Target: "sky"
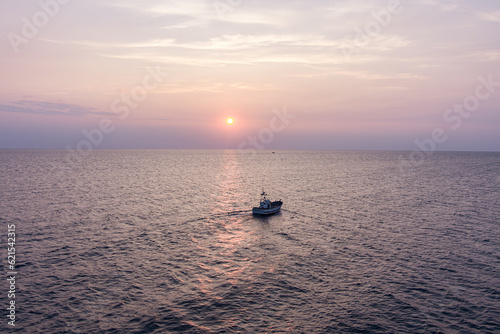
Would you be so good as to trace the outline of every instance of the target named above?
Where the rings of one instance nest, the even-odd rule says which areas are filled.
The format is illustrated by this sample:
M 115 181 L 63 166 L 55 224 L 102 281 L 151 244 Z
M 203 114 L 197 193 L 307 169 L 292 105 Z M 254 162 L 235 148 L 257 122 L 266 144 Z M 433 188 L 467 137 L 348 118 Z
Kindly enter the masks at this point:
M 311 0 L 307 1 L 215 0 L 198 1 L 162 0 L 26 0 L 1 2 L 0 10 L 0 148 L 51 148 L 83 150 L 116 148 L 209 149 L 227 148 L 254 149 L 500 151 L 500 1 L 372 0 Z M 232 125 L 225 123 L 228 117 L 235 119 Z

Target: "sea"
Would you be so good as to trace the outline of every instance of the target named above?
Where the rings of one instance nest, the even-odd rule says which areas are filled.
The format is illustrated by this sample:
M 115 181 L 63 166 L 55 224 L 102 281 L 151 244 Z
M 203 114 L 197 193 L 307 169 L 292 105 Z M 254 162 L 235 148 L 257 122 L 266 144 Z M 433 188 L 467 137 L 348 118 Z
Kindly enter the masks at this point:
M 0 231 L 4 268 L 1 287 L 2 333 L 405 333 L 500 333 L 500 153 L 476 152 L 416 152 L 379 151 L 122 150 L 96 150 L 80 155 L 63 150 L 0 150 Z M 272 200 L 283 200 L 281 213 L 265 217 L 252 216 L 251 209 L 257 205 L 264 189 Z M 14 227 L 15 261 L 14 267 L 8 267 L 8 227 Z M 14 326 L 10 322 L 10 301 L 16 302 Z M 14 285 L 15 297 L 7 296 Z M 7 280 L 14 271 L 15 282 Z

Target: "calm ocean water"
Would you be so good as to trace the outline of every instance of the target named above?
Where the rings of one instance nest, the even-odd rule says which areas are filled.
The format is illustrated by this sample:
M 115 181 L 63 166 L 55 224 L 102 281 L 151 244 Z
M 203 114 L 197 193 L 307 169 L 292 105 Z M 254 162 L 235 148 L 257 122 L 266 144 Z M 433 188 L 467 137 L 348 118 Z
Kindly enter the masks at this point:
M 2 253 L 6 259 L 7 224 L 15 224 L 17 236 L 16 327 L 8 331 L 27 333 L 500 333 L 500 153 L 434 153 L 410 173 L 402 174 L 399 169 L 399 156 L 408 157 L 406 152 L 354 152 L 264 151 L 253 154 L 235 151 L 135 151 L 123 150 L 95 151 L 77 164 L 67 164 L 65 151 L 26 151 L 0 150 L 0 217 Z M 281 214 L 265 218 L 253 217 L 250 210 L 257 203 L 263 187 L 272 198 L 285 201 Z M 1 328 L 7 329 L 7 282 L 3 278 L 1 299 L 3 312 Z

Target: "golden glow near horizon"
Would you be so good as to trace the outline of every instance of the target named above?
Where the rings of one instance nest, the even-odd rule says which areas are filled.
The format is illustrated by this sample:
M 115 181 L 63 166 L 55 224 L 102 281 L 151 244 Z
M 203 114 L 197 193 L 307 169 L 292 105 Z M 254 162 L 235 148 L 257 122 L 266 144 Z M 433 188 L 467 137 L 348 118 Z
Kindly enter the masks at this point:
M 228 125 L 232 125 L 234 122 L 233 118 L 228 118 L 227 117 L 226 122 Z

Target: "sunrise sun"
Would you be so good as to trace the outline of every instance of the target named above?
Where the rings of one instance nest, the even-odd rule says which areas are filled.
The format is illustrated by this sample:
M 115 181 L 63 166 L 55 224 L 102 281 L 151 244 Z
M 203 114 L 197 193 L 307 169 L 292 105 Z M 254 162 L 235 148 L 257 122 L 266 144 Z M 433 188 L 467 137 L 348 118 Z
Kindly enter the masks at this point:
M 228 125 L 232 125 L 234 122 L 235 121 L 231 118 L 227 118 L 226 121 L 226 122 Z

